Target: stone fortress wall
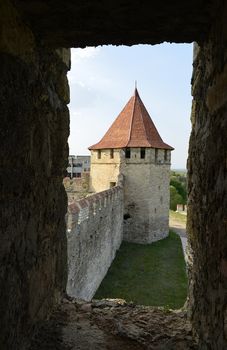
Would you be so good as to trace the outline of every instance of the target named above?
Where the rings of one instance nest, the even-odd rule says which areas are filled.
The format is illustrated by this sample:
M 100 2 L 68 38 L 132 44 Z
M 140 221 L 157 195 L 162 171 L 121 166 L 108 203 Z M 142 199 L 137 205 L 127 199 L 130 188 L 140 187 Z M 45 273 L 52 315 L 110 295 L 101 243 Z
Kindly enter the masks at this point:
M 92 298 L 108 270 L 122 241 L 123 235 L 123 211 L 124 207 L 123 200 L 123 188 L 120 186 L 116 186 L 108 190 L 97 193 L 73 203 L 69 204 L 67 217 L 68 225 L 67 237 L 68 243 L 68 274 L 67 291 L 68 295 L 86 300 L 90 300 Z
M 99 151 L 97 150 L 91 150 L 91 169 L 90 174 L 92 175 L 90 178 L 90 190 L 96 193 L 105 190 L 110 187 L 110 183 L 117 183 L 117 180 L 120 173 L 120 164 L 124 156 L 123 153 L 124 153 L 122 149 L 114 149 L 111 157 L 111 149 L 104 149 Z
M 65 228 L 65 217 L 67 200 L 62 181 L 66 166 L 66 161 L 68 154 L 67 141 L 69 133 L 69 114 L 67 106 L 69 102 L 69 89 L 66 74 L 70 67 L 70 51 L 66 49 L 55 49 L 42 45 L 11 2 L 6 0 L 0 2 L 1 21 L 0 56 L 1 136 L 1 169 L 0 173 L 1 193 L 1 210 L 0 289 L 0 346 L 1 350 L 21 350 L 34 330 L 34 325 L 46 318 L 53 308 L 60 300 L 64 291 L 67 277 L 67 261 Z
M 1 319 L 0 343 L 6 349 L 21 350 L 30 338 L 36 324 L 44 320 L 59 301 L 65 289 L 66 272 L 65 215 L 67 202 L 62 182 L 67 156 L 67 139 L 69 131 L 69 117 L 66 105 L 69 101 L 66 73 L 70 66 L 68 50 L 54 50 L 63 47 L 80 47 L 107 44 L 128 45 L 145 43 L 154 44 L 164 41 L 179 42 L 198 42 L 200 46 L 195 57 L 192 84 L 193 103 L 192 108 L 192 131 L 189 150 L 188 173 L 189 204 L 188 209 L 188 233 L 193 256 L 193 264 L 190 271 L 189 304 L 188 308 L 192 323 L 192 330 L 199 338 L 198 349 L 223 350 L 227 348 L 227 307 L 226 296 L 227 274 L 227 244 L 226 225 L 227 189 L 226 153 L 227 105 L 225 89 L 227 78 L 227 4 L 223 1 L 188 1 L 183 3 L 179 0 L 166 6 L 159 1 L 151 12 L 148 4 L 142 7 L 140 2 L 124 7 L 117 1 L 99 3 L 95 1 L 86 3 L 71 2 L 71 6 L 66 6 L 62 0 L 57 0 L 54 11 L 43 1 L 39 1 L 39 6 L 33 1 L 5 1 L 1 2 L 0 86 L 1 96 L 1 124 L 2 132 L 1 143 L 2 161 L 1 165 L 2 203 L 1 264 L 1 297 L 0 301 Z M 103 20 L 97 22 L 97 15 Z M 73 17 L 74 21 L 67 20 Z
M 145 156 L 142 160 L 140 154 L 140 148 L 131 148 L 131 158 L 125 158 L 124 150 L 114 150 L 114 158 L 110 157 L 110 150 L 102 150 L 100 159 L 97 151 L 92 151 L 91 174 L 91 182 L 96 193 L 80 200 L 71 202 L 68 208 L 68 274 L 67 293 L 71 296 L 87 300 L 92 298 L 108 270 L 123 239 L 127 241 L 146 244 L 168 237 L 169 227 L 168 219 L 169 203 L 169 183 L 170 151 L 146 149 Z M 111 187 L 111 179 L 116 186 Z M 103 187 L 108 189 L 100 192 Z M 120 180 L 124 177 L 124 183 Z
M 140 154 L 141 148 L 131 148 L 131 153 L 130 158 L 126 158 L 124 149 L 113 149 L 112 158 L 110 149 L 96 150 L 91 150 L 91 170 L 90 187 L 92 191 L 97 192 L 110 188 L 112 184 L 116 183 L 119 174 L 124 175 L 124 229 L 123 227 L 124 240 L 144 244 L 148 244 L 168 236 L 169 228 L 168 220 L 169 210 L 169 183 L 171 155 L 169 150 L 146 148 L 143 160 Z
M 169 233 L 169 224 L 168 220 L 169 206 L 169 187 L 170 165 L 170 159 L 171 155 L 169 149 L 165 154 L 165 151 L 160 149 L 156 150 L 151 148 L 146 148 L 145 159 L 140 158 L 140 148 L 131 148 L 131 158 L 125 158 L 122 168 L 122 172 L 125 180 L 124 193 L 124 240 L 138 243 L 147 244 L 167 237 Z

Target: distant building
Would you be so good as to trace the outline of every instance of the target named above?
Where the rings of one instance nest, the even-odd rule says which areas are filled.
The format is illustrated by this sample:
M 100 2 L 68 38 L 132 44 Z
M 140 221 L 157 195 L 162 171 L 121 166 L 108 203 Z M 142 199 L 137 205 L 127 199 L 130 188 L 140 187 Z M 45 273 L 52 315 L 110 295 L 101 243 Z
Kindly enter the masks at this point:
M 75 177 L 80 178 L 83 172 L 90 172 L 90 156 L 81 156 L 69 155 L 68 160 L 67 174 L 70 178 L 74 178 Z

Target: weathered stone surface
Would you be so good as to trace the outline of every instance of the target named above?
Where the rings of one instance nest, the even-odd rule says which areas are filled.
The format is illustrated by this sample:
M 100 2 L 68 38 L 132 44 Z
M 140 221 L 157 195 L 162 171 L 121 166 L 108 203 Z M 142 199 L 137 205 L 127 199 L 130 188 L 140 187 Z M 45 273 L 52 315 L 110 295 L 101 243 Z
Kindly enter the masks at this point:
M 68 55 L 61 47 L 109 44 L 159 43 L 163 40 L 181 42 L 196 40 L 201 45 L 195 56 L 193 80 L 193 129 L 190 143 L 189 172 L 189 219 L 188 230 L 190 237 L 193 262 L 190 266 L 190 306 L 193 328 L 199 336 L 199 349 L 225 350 L 226 342 L 226 266 L 227 255 L 226 226 L 227 189 L 226 177 L 227 171 L 226 152 L 227 108 L 224 90 L 226 83 L 227 34 L 225 1 L 213 0 L 128 2 L 116 1 L 85 2 L 56 0 L 34 1 L 13 0 L 23 17 L 5 0 L 0 3 L 1 16 L 0 27 L 0 61 L 1 155 L 0 164 L 1 204 L 0 303 L 1 322 L 0 327 L 0 344 L 3 349 L 22 349 L 25 332 L 28 337 L 35 321 L 46 317 L 48 311 L 56 301 L 64 288 L 65 271 L 65 258 L 64 215 L 66 208 L 66 200 L 61 183 L 63 169 L 67 158 L 68 112 L 65 104 L 68 100 L 67 86 L 58 86 L 59 81 L 66 82 L 64 75 L 70 64 Z M 43 347 L 47 349 L 48 345 L 44 337 Z M 48 49 L 42 45 L 49 43 Z M 62 61 L 58 56 L 62 51 Z M 134 348 L 131 342 L 129 348 Z
M 55 47 L 77 47 L 92 46 L 106 44 L 112 44 L 119 45 L 124 44 L 129 45 L 145 43 L 156 44 L 165 41 L 185 42 L 200 41 L 204 39 L 209 32 L 210 23 L 220 2 L 215 0 L 175 0 L 170 2 L 169 0 L 156 1 L 152 0 L 144 0 L 142 3 L 138 1 L 118 0 L 112 0 L 90 1 L 83 2 L 72 0 L 65 1 L 59 0 L 32 0 L 28 2 L 23 0 L 14 0 L 15 5 L 22 13 L 24 17 L 34 31 L 42 40 Z
M 119 174 L 123 175 L 124 181 L 123 187 L 124 191 L 124 240 L 144 244 L 150 243 L 167 237 L 169 232 L 168 218 L 169 212 L 169 185 L 170 163 L 171 156 L 170 151 L 167 151 L 167 159 L 164 158 L 164 150 L 159 149 L 157 153 L 157 159 L 155 159 L 155 148 L 146 148 L 145 160 L 140 158 L 140 148 L 131 148 L 131 158 L 126 158 L 125 153 L 123 149 L 114 149 L 114 155 L 112 159 L 110 156 L 110 149 L 94 150 L 91 151 L 91 166 L 90 187 L 91 191 L 98 192 L 110 188 L 111 183 L 117 183 Z M 98 157 L 98 152 L 100 152 L 101 158 Z
M 32 32 L 23 21 L 18 13 L 12 5 L 9 0 L 5 0 L 0 2 L 0 11 L 1 15 L 0 28 L 1 32 L 0 43 L 0 52 L 11 54 L 27 62 L 32 62 L 36 63 L 35 46 L 35 40 L 34 35 Z
M 140 159 L 140 148 L 131 148 L 131 158 L 124 160 L 121 171 L 124 175 L 124 211 L 125 215 L 124 226 L 124 240 L 137 243 L 148 244 L 167 237 L 169 233 L 169 189 L 170 163 L 170 151 L 168 151 L 168 158 L 165 162 L 164 155 L 164 150 L 159 149 L 157 153 L 157 158 L 155 161 L 155 149 L 150 148 L 146 148 L 146 155 L 145 159 Z
M 103 191 L 111 187 L 111 182 L 116 184 L 118 181 L 118 177 L 120 173 L 120 165 L 124 158 L 124 154 L 123 150 L 119 149 L 113 149 L 113 158 L 110 157 L 110 149 L 103 149 L 99 151 L 96 150 L 91 150 L 91 159 L 90 182 L 90 192 L 98 192 Z M 98 157 L 99 153 L 100 151 L 100 158 Z
M 13 8 L 6 1 L 1 3 L 1 33 L 4 37 L 0 45 L 0 97 L 1 129 L 0 133 L 1 145 L 0 172 L 0 219 L 1 225 L 0 242 L 0 349 L 8 349 L 21 350 L 26 336 L 27 340 L 35 322 L 44 318 L 60 298 L 65 288 L 66 280 L 66 245 L 64 216 L 66 205 L 66 198 L 62 183 L 63 172 L 66 166 L 67 152 L 68 122 L 68 110 L 65 103 L 65 99 L 56 88 L 60 77 L 66 75 L 67 67 L 53 50 L 49 50 L 38 45 L 30 31 L 20 20 Z
M 163 309 L 149 307 L 137 306 L 133 304 L 127 304 L 124 300 L 109 300 L 95 301 L 87 304 L 73 300 L 70 302 L 65 301 L 53 315 L 50 321 L 42 324 L 40 331 L 33 340 L 30 350 L 37 350 L 54 349 L 64 350 L 75 349 L 85 350 L 89 349 L 94 350 L 114 350 L 118 349 L 135 350 L 140 350 L 144 349 L 153 350 L 194 350 L 198 348 L 195 340 L 193 340 L 190 325 L 186 319 L 186 314 L 183 312 L 164 311 Z
M 188 164 L 189 179 L 188 184 L 189 194 L 188 231 L 191 248 L 190 252 L 193 261 L 189 268 L 190 276 L 190 312 L 194 331 L 199 335 L 199 349 L 223 350 L 227 348 L 226 335 L 224 331 L 224 327 L 227 301 L 226 297 L 227 279 L 226 281 L 227 241 L 226 208 L 227 204 L 227 118 L 226 81 L 227 47 L 227 10 L 226 3 L 221 15 L 215 23 L 211 31 L 209 39 L 201 45 L 194 62 L 193 82 L 193 127 L 190 142 L 190 148 Z
M 85 199 L 75 202 L 69 206 L 68 213 L 68 231 L 67 235 L 68 249 L 68 272 L 67 293 L 71 296 L 81 298 L 90 301 L 106 274 L 115 256 L 117 250 L 120 246 L 123 236 L 123 212 L 124 208 L 123 199 L 123 189 L 118 186 L 113 188 L 90 196 Z

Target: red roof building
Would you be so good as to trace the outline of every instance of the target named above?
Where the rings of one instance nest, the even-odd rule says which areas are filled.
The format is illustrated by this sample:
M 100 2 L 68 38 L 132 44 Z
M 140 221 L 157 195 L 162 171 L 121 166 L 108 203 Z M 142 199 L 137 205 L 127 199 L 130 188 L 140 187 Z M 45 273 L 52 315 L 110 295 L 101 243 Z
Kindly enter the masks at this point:
M 154 148 L 169 150 L 175 149 L 169 145 L 164 143 L 154 124 L 141 99 L 136 88 L 134 94 L 130 99 L 104 136 L 101 141 L 96 144 L 89 147 L 90 150 L 122 148 L 128 148 L 132 147 L 135 148 L 139 147 Z

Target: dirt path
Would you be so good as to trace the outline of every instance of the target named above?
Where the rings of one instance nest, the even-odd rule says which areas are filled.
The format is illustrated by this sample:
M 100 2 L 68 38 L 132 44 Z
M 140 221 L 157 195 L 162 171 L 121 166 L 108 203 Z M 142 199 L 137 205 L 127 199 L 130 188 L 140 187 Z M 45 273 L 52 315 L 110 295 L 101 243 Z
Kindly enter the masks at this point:
M 179 235 L 181 239 L 183 251 L 184 251 L 184 255 L 186 254 L 187 236 L 186 228 L 186 224 L 175 218 L 173 218 L 170 214 L 169 225 L 170 229 L 171 229 Z
M 179 236 L 187 238 L 186 229 L 186 224 L 180 221 L 175 218 L 174 218 L 170 215 L 169 223 L 169 227 L 175 231 L 175 232 L 179 234 Z

